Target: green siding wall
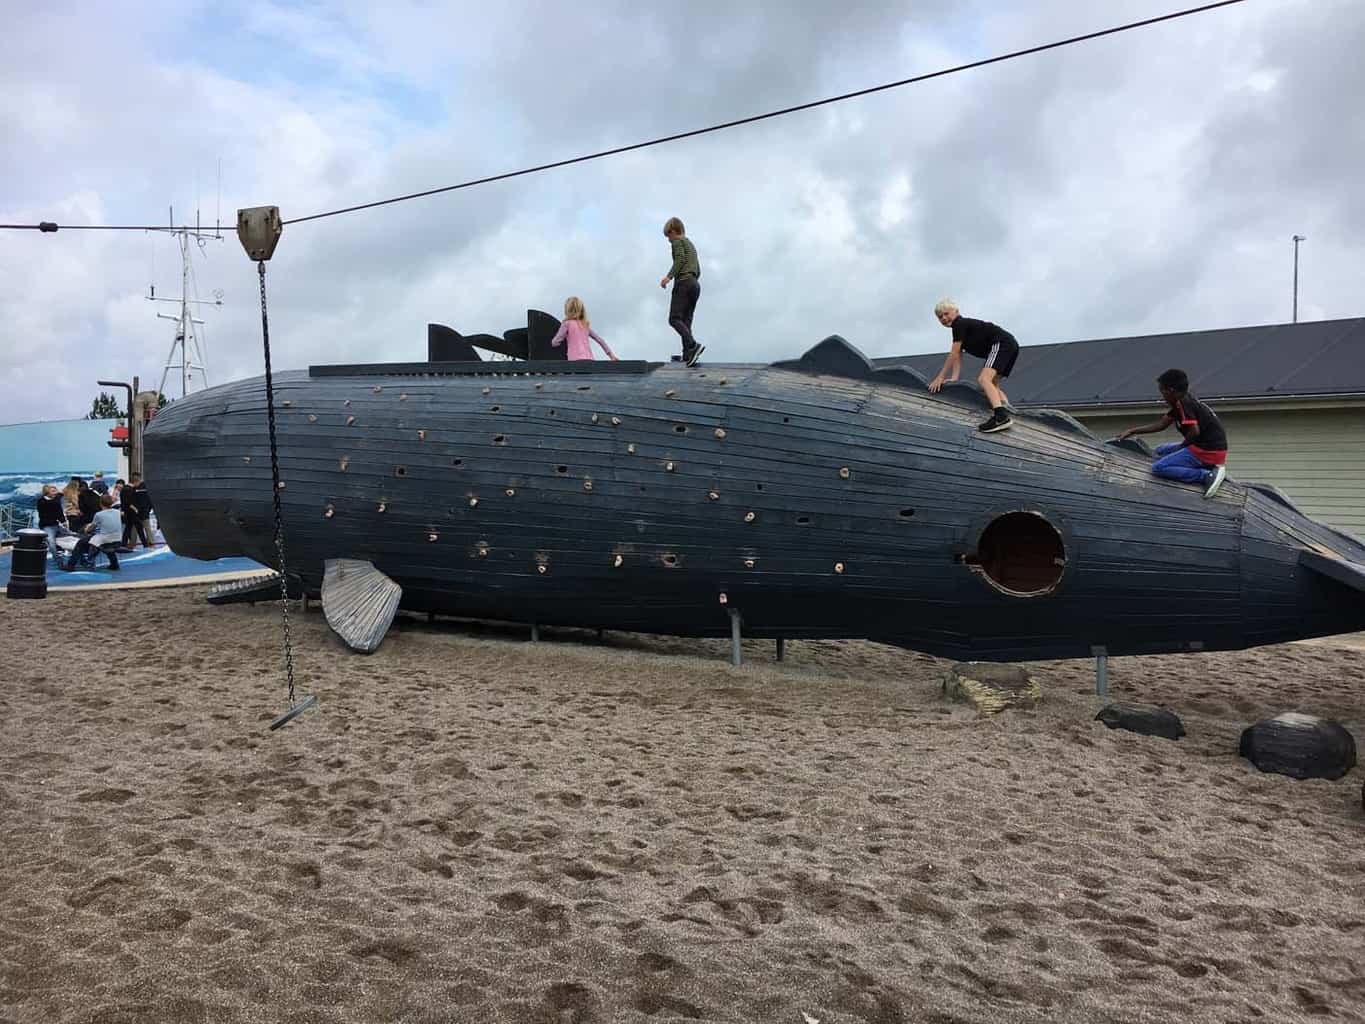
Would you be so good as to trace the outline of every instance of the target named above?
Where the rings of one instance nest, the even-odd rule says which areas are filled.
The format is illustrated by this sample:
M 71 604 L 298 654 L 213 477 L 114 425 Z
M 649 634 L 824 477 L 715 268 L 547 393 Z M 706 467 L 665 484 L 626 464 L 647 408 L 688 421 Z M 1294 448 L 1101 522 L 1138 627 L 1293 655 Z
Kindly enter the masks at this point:
M 1223 411 L 1212 402 L 1229 435 L 1228 475 L 1238 480 L 1270 483 L 1284 491 L 1306 515 L 1365 539 L 1365 407 L 1327 409 Z M 1111 437 L 1126 427 L 1154 420 L 1160 412 L 1082 413 L 1076 417 L 1100 437 Z M 1151 445 L 1178 438 L 1173 427 L 1164 433 L 1142 436 Z

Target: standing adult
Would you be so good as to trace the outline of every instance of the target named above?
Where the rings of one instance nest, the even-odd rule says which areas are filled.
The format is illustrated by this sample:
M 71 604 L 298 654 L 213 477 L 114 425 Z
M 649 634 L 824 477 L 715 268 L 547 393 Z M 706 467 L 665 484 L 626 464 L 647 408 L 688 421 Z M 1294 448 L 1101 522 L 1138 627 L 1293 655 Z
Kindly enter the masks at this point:
M 660 281 L 660 288 L 666 288 L 671 279 L 673 283 L 669 313 L 669 325 L 679 334 L 682 345 L 681 361 L 693 367 L 706 347 L 697 343 L 691 331 L 692 320 L 700 293 L 699 279 L 701 271 L 697 252 L 691 240 L 686 236 L 683 222 L 678 217 L 670 217 L 662 229 L 671 246 L 672 262 L 670 269 Z
M 90 488 L 98 494 L 102 495 L 109 492 L 109 484 L 104 480 L 104 476 L 102 470 L 98 470 L 93 473 L 93 478 L 90 483 Z
M 101 511 L 101 495 L 90 487 L 87 482 L 82 479 L 79 483 L 79 489 L 77 497 L 77 504 L 81 519 L 81 526 L 82 530 L 94 521 L 94 516 Z
M 945 381 L 957 381 L 960 371 L 962 350 L 985 360 L 985 364 L 977 379 L 993 410 L 992 416 L 977 427 L 982 432 L 995 432 L 1009 429 L 1013 423 L 1007 408 L 1008 399 L 1000 383 L 1012 371 L 1019 353 L 1019 344 L 1010 333 L 992 322 L 962 316 L 956 303 L 950 299 L 942 299 L 936 305 L 934 311 L 939 322 L 952 330 L 952 345 L 943 367 L 929 385 L 930 392 L 938 392 Z
M 72 476 L 62 492 L 63 500 L 63 511 L 67 521 L 68 528 L 78 532 L 82 524 L 78 501 L 81 482 L 81 477 Z
M 48 550 L 54 559 L 61 559 L 61 551 L 56 543 L 57 537 L 71 535 L 72 531 L 68 528 L 62 493 L 55 484 L 45 484 L 36 503 L 38 525 L 47 535 Z
M 152 507 L 150 496 L 140 474 L 132 473 L 122 493 L 122 504 L 127 511 L 124 518 L 123 547 L 132 547 L 132 536 L 135 529 L 144 547 L 149 548 L 153 546 L 149 539 L 147 527 Z

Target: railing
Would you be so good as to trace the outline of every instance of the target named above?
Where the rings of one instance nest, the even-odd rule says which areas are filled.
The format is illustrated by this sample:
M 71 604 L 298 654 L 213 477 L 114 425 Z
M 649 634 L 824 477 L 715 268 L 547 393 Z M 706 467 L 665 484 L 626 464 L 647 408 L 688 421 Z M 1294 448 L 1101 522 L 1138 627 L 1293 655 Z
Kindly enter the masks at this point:
M 15 504 L 0 504 L 0 540 L 10 540 L 17 536 L 18 530 L 32 526 L 33 518 L 33 509 L 21 507 Z

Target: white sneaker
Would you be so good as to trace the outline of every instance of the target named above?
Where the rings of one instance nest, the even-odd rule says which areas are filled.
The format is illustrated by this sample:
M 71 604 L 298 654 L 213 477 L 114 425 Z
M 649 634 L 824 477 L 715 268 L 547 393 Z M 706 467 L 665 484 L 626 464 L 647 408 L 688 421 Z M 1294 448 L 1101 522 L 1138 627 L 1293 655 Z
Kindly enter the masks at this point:
M 1226 471 L 1224 466 L 1220 465 L 1215 467 L 1211 470 L 1211 476 L 1204 490 L 1204 497 L 1207 499 L 1215 496 L 1226 476 Z

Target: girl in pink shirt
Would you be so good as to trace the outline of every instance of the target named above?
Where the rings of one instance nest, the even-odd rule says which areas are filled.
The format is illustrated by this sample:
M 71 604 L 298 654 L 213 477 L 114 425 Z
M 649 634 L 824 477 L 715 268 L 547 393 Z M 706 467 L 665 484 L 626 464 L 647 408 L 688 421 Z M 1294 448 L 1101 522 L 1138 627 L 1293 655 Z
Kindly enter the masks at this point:
M 573 296 L 565 300 L 564 319 L 551 342 L 552 347 L 559 347 L 567 337 L 567 360 L 593 360 L 593 356 L 589 339 L 598 343 L 612 361 L 617 361 L 616 356 L 601 337 L 591 330 L 584 306 L 580 298 Z

